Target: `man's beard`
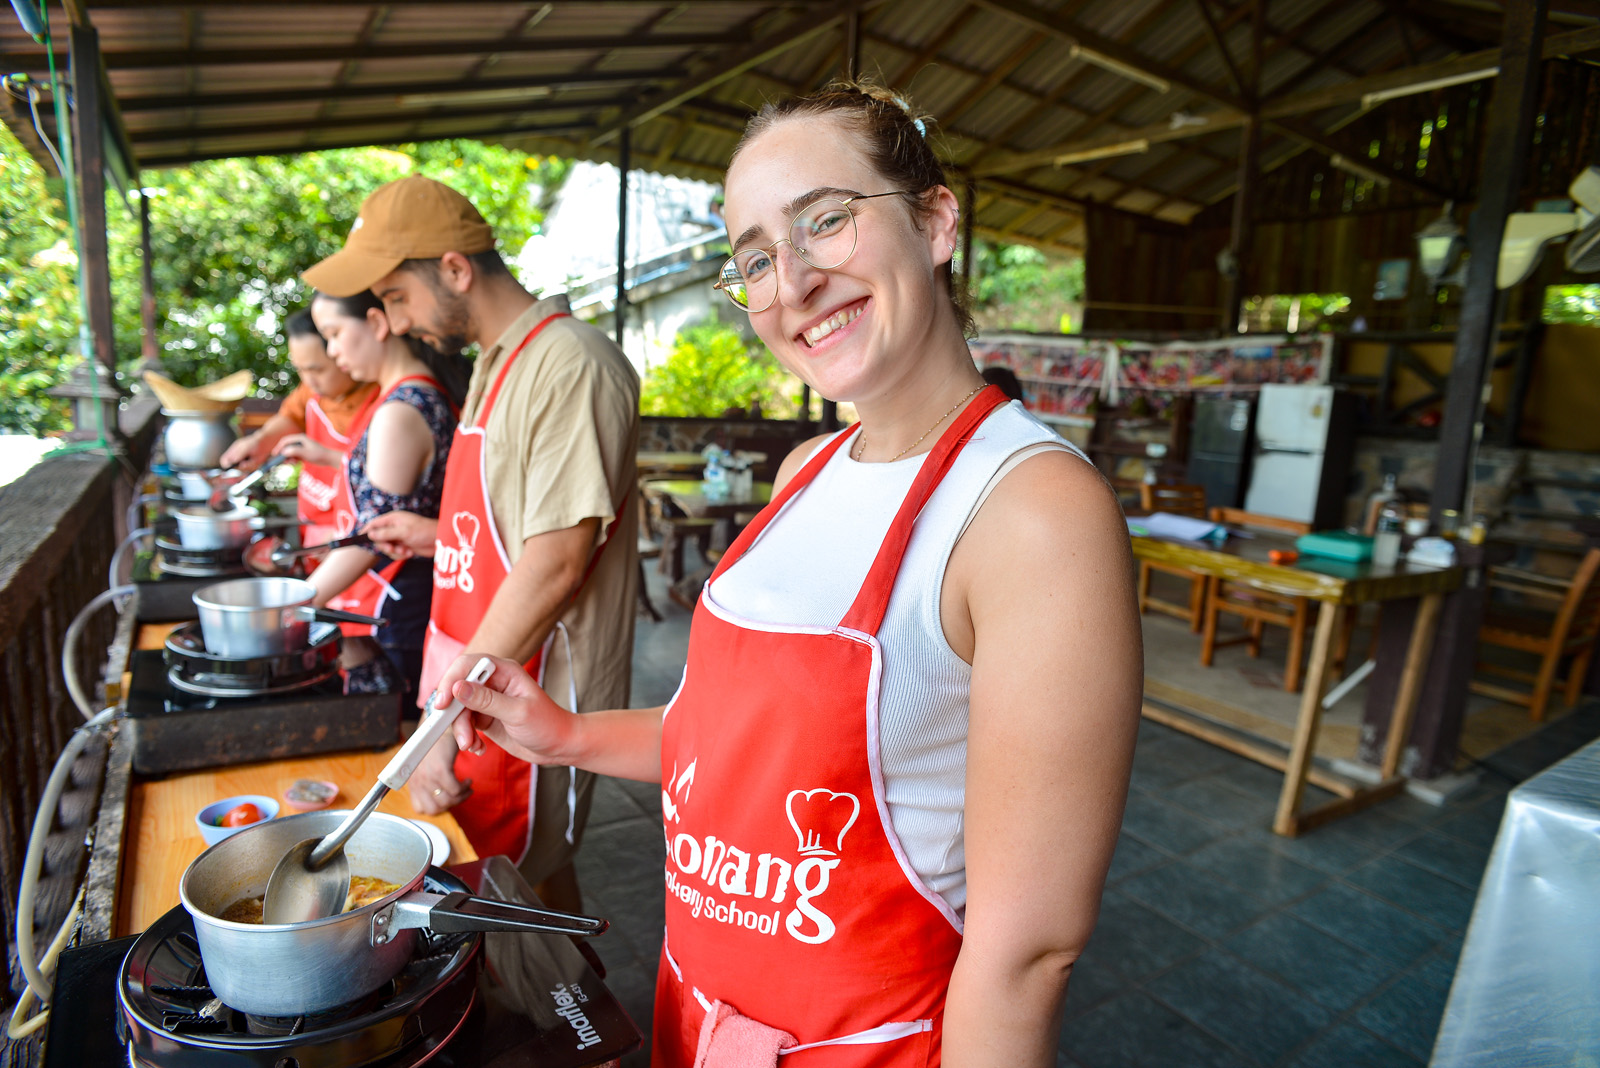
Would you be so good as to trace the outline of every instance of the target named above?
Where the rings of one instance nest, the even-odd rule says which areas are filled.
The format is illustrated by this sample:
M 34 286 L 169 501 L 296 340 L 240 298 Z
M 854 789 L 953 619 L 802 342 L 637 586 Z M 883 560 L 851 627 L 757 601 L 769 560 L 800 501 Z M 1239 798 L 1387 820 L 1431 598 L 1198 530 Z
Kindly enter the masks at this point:
M 440 352 L 447 355 L 455 355 L 463 352 L 470 342 L 470 325 L 467 300 L 463 295 L 451 293 L 439 286 L 433 287 L 438 320 L 425 331 L 433 337 L 433 343 Z

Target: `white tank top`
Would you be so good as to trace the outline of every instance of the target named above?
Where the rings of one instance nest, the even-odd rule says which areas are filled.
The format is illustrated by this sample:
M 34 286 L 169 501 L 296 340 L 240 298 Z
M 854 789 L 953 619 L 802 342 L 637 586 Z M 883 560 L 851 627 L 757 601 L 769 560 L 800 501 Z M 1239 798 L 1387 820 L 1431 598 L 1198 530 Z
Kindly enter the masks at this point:
M 957 913 L 963 913 L 966 896 L 963 820 L 971 667 L 948 646 L 940 616 L 940 591 L 951 551 L 990 491 L 1017 464 L 1037 452 L 1063 449 L 1082 455 L 1014 401 L 992 413 L 969 442 L 918 517 L 879 635 L 883 658 L 879 715 L 880 758 L 892 831 L 917 875 Z M 719 606 L 740 617 L 766 624 L 834 626 L 842 619 L 860 589 L 892 521 L 927 454 L 891 463 L 858 463 L 843 447 L 762 533 L 746 554 L 717 579 L 710 593 Z

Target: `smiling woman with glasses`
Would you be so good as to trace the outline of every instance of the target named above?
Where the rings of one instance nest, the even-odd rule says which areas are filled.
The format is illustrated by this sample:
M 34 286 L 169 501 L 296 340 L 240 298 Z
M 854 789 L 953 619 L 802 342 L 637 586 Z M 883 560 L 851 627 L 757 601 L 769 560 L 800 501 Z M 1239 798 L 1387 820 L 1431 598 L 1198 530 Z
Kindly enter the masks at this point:
M 1093 927 L 1121 819 L 1140 708 L 1143 656 L 1126 530 L 1116 499 L 1087 459 L 980 377 L 964 337 L 971 324 L 951 283 L 958 206 L 920 120 L 902 99 L 876 87 L 844 85 L 766 107 L 750 123 L 727 172 L 725 213 L 734 250 L 717 283 L 788 370 L 826 397 L 855 404 L 861 423 L 799 446 L 781 466 L 773 500 L 724 554 L 696 605 L 682 686 L 667 707 L 569 716 L 516 665 L 502 660 L 486 686 L 463 683 L 452 691 L 471 711 L 454 728 L 463 746 L 495 743 L 538 763 L 569 764 L 660 784 L 665 848 L 666 935 L 656 993 L 652 1059 L 657 1066 L 1052 1066 L 1068 976 Z M 469 653 L 444 678 L 461 681 L 477 658 Z

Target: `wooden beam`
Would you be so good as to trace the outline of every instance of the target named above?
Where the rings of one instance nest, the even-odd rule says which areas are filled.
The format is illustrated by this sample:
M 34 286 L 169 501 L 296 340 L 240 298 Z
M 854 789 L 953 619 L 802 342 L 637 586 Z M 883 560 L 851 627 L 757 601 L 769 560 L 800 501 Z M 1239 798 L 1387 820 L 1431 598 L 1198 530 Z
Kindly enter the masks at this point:
M 178 128 L 157 127 L 134 132 L 134 144 L 168 143 L 179 140 L 253 137 L 305 131 L 342 130 L 404 126 L 410 128 L 420 124 L 500 116 L 517 116 L 543 113 L 594 112 L 628 103 L 632 97 L 614 97 L 597 100 L 564 103 L 539 101 L 431 112 L 390 109 L 372 114 L 305 120 L 289 120 L 247 125 L 229 124 L 189 126 Z M 449 134 L 437 134 L 430 137 L 456 136 Z M 564 123 L 561 128 L 571 127 L 572 123 Z
M 706 92 L 745 71 L 826 31 L 839 19 L 881 4 L 885 0 L 835 0 L 835 2 L 789 22 L 782 29 L 739 47 L 649 100 L 626 109 L 597 132 L 591 142 L 596 145 L 609 141 L 625 126 L 636 126 Z
M 97 32 L 92 26 L 72 26 L 69 32 L 70 70 L 74 101 L 71 123 L 79 206 L 81 272 L 89 329 L 93 337 L 95 352 L 82 355 L 99 361 L 114 376 L 116 364 L 107 232 L 105 171 L 106 167 L 103 97 L 103 78 Z
M 304 140 L 228 149 L 197 148 L 191 151 L 155 153 L 140 159 L 145 168 L 167 168 L 216 159 L 283 156 L 343 148 L 370 147 L 411 143 L 414 139 L 405 137 L 380 139 L 368 136 L 307 144 Z M 593 122 L 510 125 L 499 124 L 452 131 L 437 136 L 495 140 L 525 136 L 583 132 L 593 129 Z
M 156 69 L 222 65 L 239 66 L 343 62 L 347 60 L 384 60 L 505 53 L 525 54 L 633 50 L 637 49 L 682 51 L 703 48 L 734 47 L 748 42 L 743 34 L 726 33 L 626 35 L 622 36 L 543 36 L 507 41 L 501 38 L 374 45 L 359 49 L 349 45 L 325 45 L 275 49 L 251 48 L 207 49 L 136 49 L 105 53 L 103 57 L 108 70 Z M 9 70 L 42 70 L 48 65 L 43 48 L 6 55 Z M 64 53 L 58 53 L 58 64 L 66 58 Z
M 1246 95 L 1246 83 L 1227 45 L 1223 32 L 1210 8 L 1208 0 L 1194 0 L 1215 49 L 1223 61 L 1235 91 L 1242 97 Z
M 1503 306 L 1497 286 L 1496 275 L 1506 220 L 1517 205 L 1533 134 L 1541 80 L 1546 0 L 1524 0 L 1506 7 L 1500 60 L 1501 81 L 1490 103 L 1485 134 L 1478 203 L 1469 223 L 1469 257 L 1446 401 L 1439 434 L 1435 476 L 1430 500 L 1431 518 L 1437 525 L 1443 511 L 1463 509 L 1476 457 L 1477 429 L 1483 405 L 1483 387 L 1496 344 L 1498 325 Z
M 1497 65 L 1499 52 L 1485 51 L 1410 68 L 1406 68 L 1311 91 L 1263 100 L 1260 106 L 1261 116 L 1300 141 L 1328 143 L 1325 136 L 1303 125 L 1279 121 L 1295 115 L 1324 110 L 1342 104 L 1359 103 L 1365 94 L 1467 73 Z M 1051 163 L 1056 157 L 1107 147 L 1131 140 L 1172 141 L 1195 137 L 1242 125 L 1246 117 L 1245 109 L 1220 109 L 1196 114 L 1207 123 L 1173 130 L 1166 122 L 1115 134 L 1066 142 L 973 168 L 979 178 L 1031 169 Z M 1583 54 L 1600 48 L 1600 25 L 1545 38 L 1542 54 L 1547 58 L 1570 54 Z M 1438 195 L 1438 189 L 1428 189 L 1428 196 Z M 1329 148 L 1347 153 L 1348 149 Z
M 155 94 L 123 98 L 120 103 L 123 113 L 202 108 L 208 111 L 223 108 L 305 102 L 496 93 L 543 89 L 553 91 L 578 90 L 616 85 L 645 85 L 680 77 L 686 72 L 681 68 L 674 67 L 650 71 L 597 71 L 586 74 L 519 76 L 470 81 L 426 82 L 391 82 L 337 86 L 311 86 L 278 90 L 258 90 L 227 93 L 189 94 Z
M 933 61 L 943 47 L 967 26 L 977 13 L 977 9 L 969 5 L 956 8 L 944 26 L 936 32 L 920 50 L 913 51 L 913 57 L 905 63 L 888 83 L 898 89 L 906 89 L 925 65 Z M 906 51 L 912 51 L 911 46 L 901 45 Z
M 1248 103 L 1235 93 L 1203 82 L 1181 70 L 1154 59 L 1115 39 L 1105 36 L 1083 24 L 1023 0 L 977 0 L 983 5 L 1040 29 L 1048 31 L 1081 48 L 1097 53 L 1140 73 L 1185 90 L 1217 105 L 1239 111 L 1250 111 Z

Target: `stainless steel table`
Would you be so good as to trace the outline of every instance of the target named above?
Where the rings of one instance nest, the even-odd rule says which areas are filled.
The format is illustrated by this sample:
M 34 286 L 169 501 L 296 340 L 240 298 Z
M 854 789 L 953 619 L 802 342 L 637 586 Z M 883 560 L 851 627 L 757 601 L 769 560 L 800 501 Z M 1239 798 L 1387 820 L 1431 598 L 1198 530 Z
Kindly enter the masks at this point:
M 1600 744 L 1599 740 L 1512 790 L 1479 892 L 1433 1054 L 1432 1068 L 1535 1068 L 1600 1064 Z

